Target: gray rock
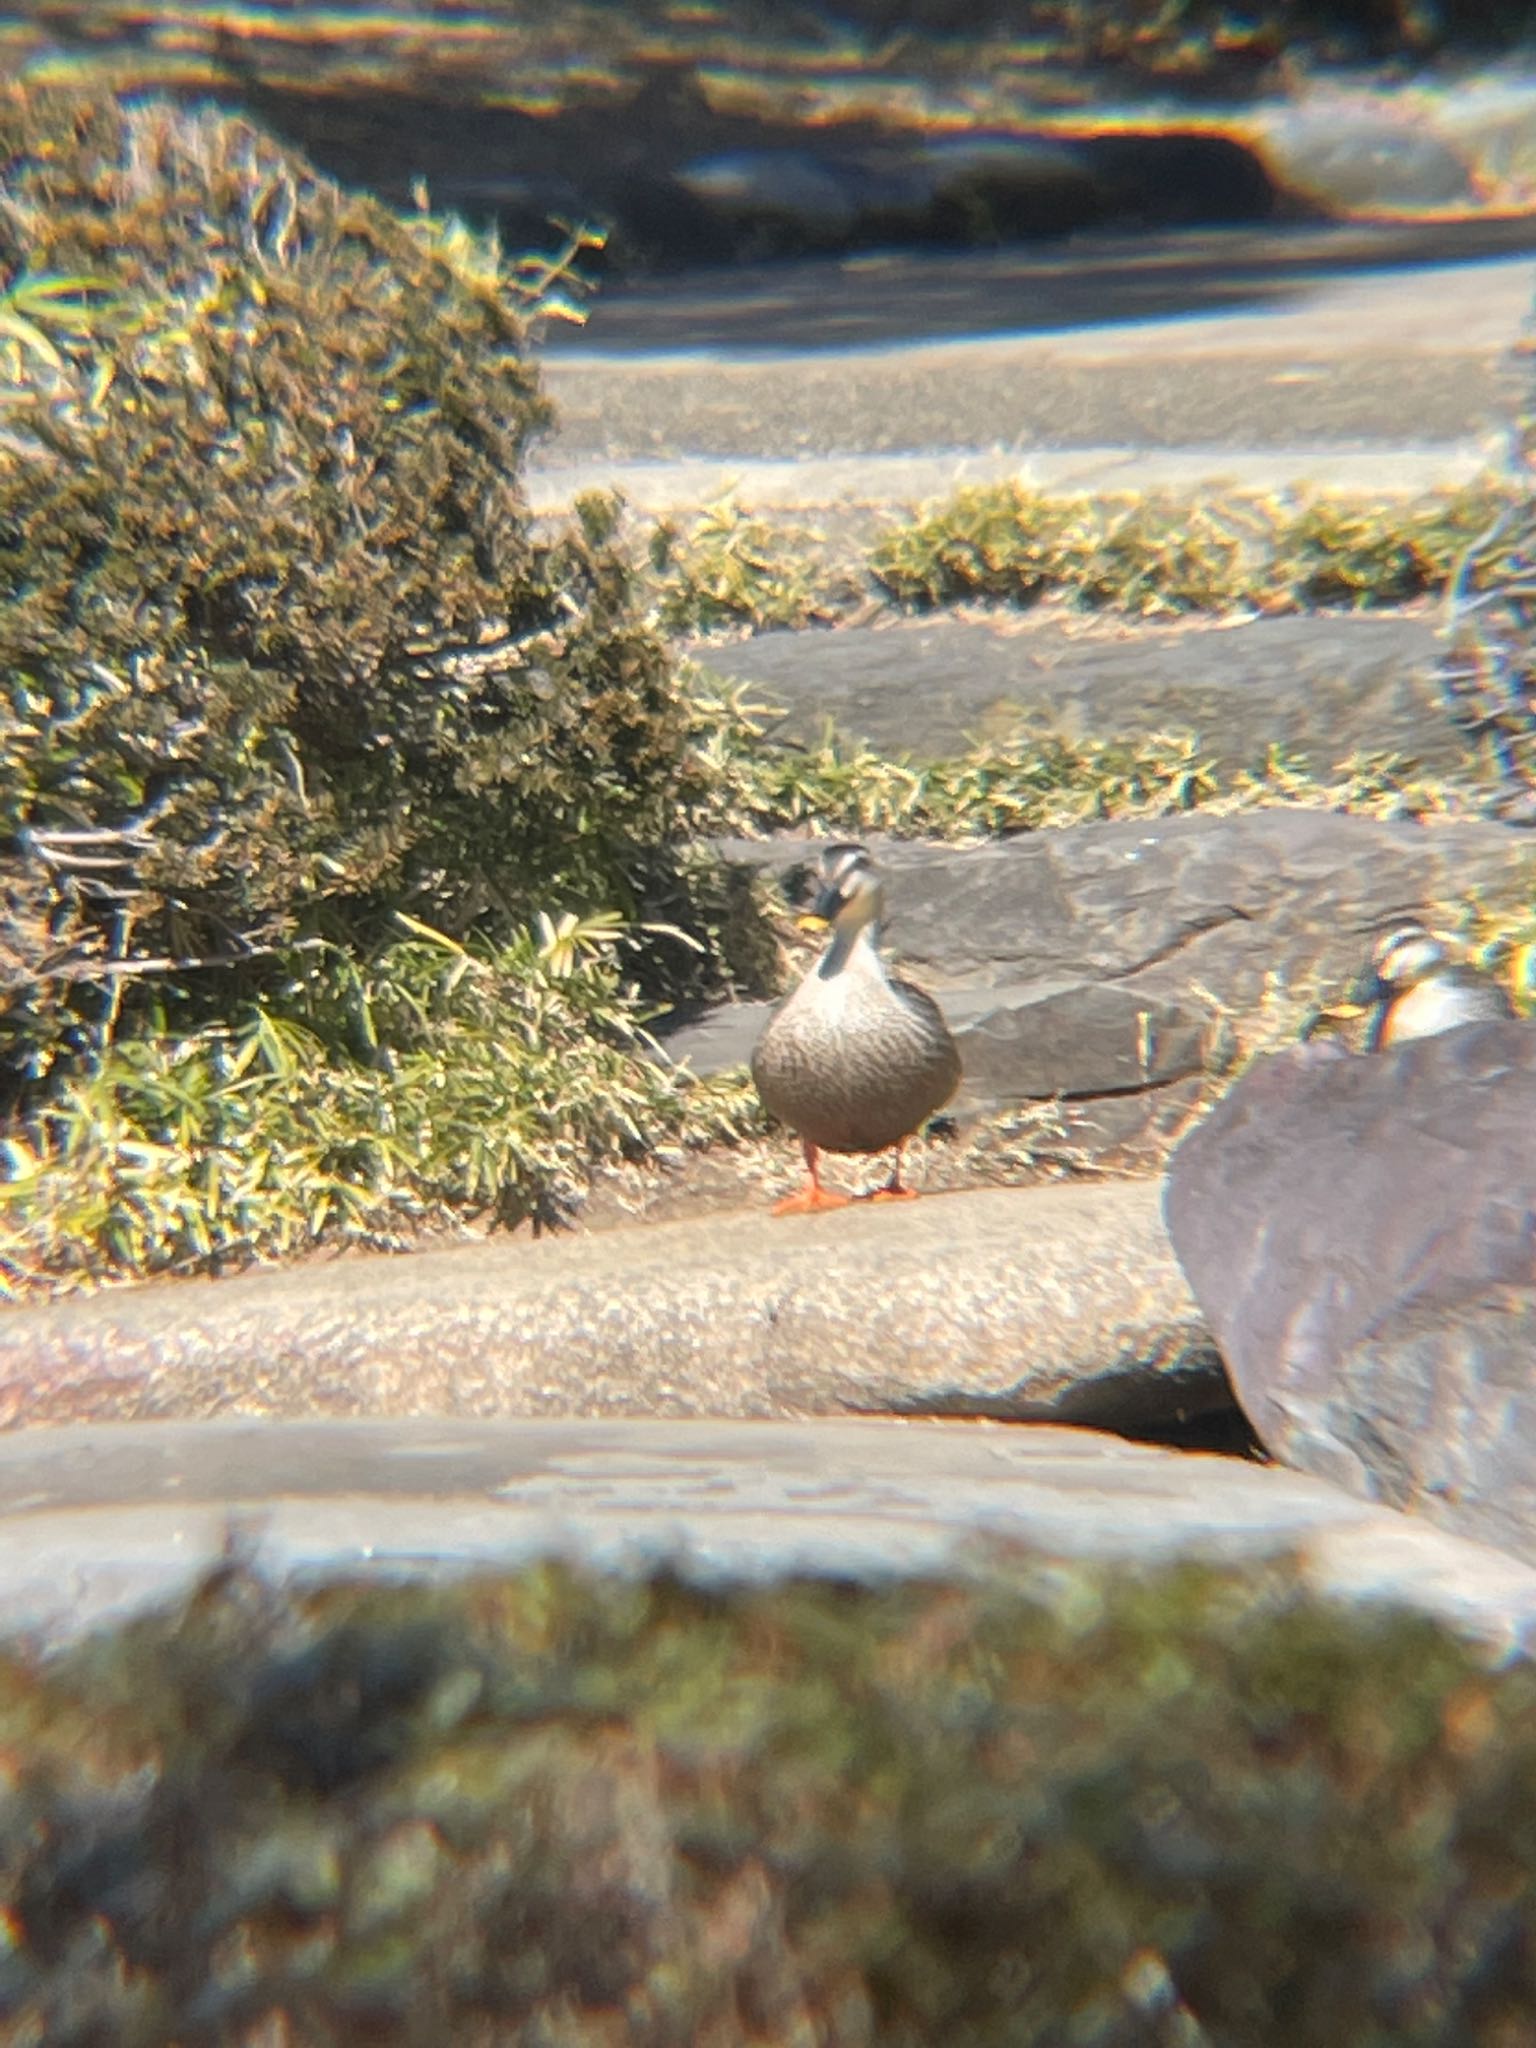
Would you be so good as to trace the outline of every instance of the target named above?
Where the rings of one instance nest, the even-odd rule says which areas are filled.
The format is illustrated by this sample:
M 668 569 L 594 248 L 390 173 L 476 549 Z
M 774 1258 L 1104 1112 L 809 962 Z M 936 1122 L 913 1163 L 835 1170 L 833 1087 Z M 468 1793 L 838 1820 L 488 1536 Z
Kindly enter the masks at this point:
M 153 1285 L 0 1314 L 0 1427 L 159 1417 L 367 1415 L 758 1416 L 884 1412 L 1051 1417 L 1136 1429 L 1230 1407 L 1231 1398 L 1164 1233 L 1152 1182 L 964 1192 L 813 1217 L 771 1218 L 764 1210 L 573 1237 L 505 1241 L 394 1258 L 358 1258 L 226 1280 Z
M 1442 206 L 1471 201 L 1475 196 L 1467 156 L 1436 132 L 1360 95 L 1321 94 L 1312 100 L 1258 109 L 1243 126 L 1275 184 L 1337 215 Z
M 1520 61 L 1510 68 L 1481 78 L 1460 80 L 1454 92 L 1435 96 L 1430 116 L 1439 135 L 1469 163 L 1482 190 L 1511 194 L 1528 189 L 1533 166 L 1536 162 L 1536 86 L 1527 63 Z
M 1286 1462 L 1341 1483 L 1362 1497 L 1417 1510 L 1443 1525 L 1536 1561 L 1536 1167 L 1529 1134 L 1536 1125 L 1536 1029 L 1522 1022 L 1474 1025 L 1385 1054 L 1353 1058 L 1330 1046 L 1303 1047 L 1256 1063 L 1172 1158 L 1164 1200 L 1173 1243 L 1218 1337 L 1243 1405 L 1267 1446 Z
M 894 151 L 851 154 L 792 148 L 734 150 L 689 162 L 672 174 L 689 197 L 742 232 L 782 232 L 793 248 L 840 247 L 876 220 L 913 227 L 927 215 L 933 197 L 933 179 L 924 165 Z
M 841 243 L 851 230 L 859 209 L 848 178 L 810 151 L 788 150 L 728 152 L 684 164 L 673 174 L 677 182 L 696 200 L 736 224 L 791 220 L 810 245 Z
M 1294 807 L 1081 826 L 968 847 L 885 841 L 878 848 L 888 878 L 890 951 L 942 1000 L 961 1047 L 966 1072 L 956 1112 L 970 1118 L 1056 1095 L 1067 1099 L 1073 1142 L 1093 1155 L 1159 1145 L 1190 1107 L 1201 1076 L 1219 1064 L 1279 991 L 1340 990 L 1357 976 L 1373 925 L 1409 907 L 1526 900 L 1536 873 L 1536 844 L 1516 829 L 1475 820 L 1428 827 Z M 704 1073 L 744 1060 L 771 1004 L 730 1006 L 665 1038 L 667 1053 Z M 721 857 L 792 878 L 813 849 L 805 841 L 727 842 Z
M 615 1421 L 218 1423 L 91 1427 L 0 1440 L 0 1630 L 27 1629 L 55 1642 L 185 1588 L 218 1554 L 232 1519 L 249 1530 L 269 1571 L 425 1578 L 559 1553 L 622 1569 L 673 1556 L 694 1576 L 755 1581 L 796 1570 L 861 1576 L 974 1568 L 978 1534 L 1021 1540 L 1048 1556 L 1099 1559 L 1134 1567 L 1176 1560 L 1292 1560 L 1300 1584 L 1329 1595 L 1421 1609 L 1507 1649 L 1536 1633 L 1536 1570 L 1304 1477 L 1238 1460 L 1168 1453 L 1083 1430 L 870 1419 L 798 1423 Z
M 1025 613 L 985 619 L 923 618 L 832 632 L 770 632 L 736 643 L 696 643 L 689 651 L 713 671 L 786 711 L 773 736 L 801 742 L 819 741 L 828 720 L 839 732 L 882 751 L 930 760 L 961 753 L 975 737 L 1003 737 L 1023 724 L 1071 737 L 1139 738 L 1150 732 L 1193 732 L 1206 755 L 1225 769 L 1258 766 L 1271 742 L 1286 747 L 1322 775 L 1357 752 L 1395 752 L 1437 773 L 1466 768 L 1469 752 L 1434 675 L 1443 651 L 1435 621 L 1427 616 L 1324 615 L 1155 625 L 1039 617 Z
M 934 217 L 952 232 L 959 228 L 974 241 L 1053 231 L 1088 222 L 1104 212 L 1104 197 L 1089 163 L 1090 153 L 1071 141 L 1045 135 L 974 133 L 939 136 L 920 145 L 917 159 L 929 179 Z

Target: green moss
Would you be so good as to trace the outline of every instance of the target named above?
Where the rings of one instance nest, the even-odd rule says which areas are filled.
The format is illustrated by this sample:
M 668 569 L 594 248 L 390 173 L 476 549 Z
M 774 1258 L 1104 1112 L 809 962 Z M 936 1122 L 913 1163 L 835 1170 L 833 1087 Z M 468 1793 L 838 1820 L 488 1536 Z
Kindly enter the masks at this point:
M 1115 1572 L 996 1554 L 967 1581 L 863 1588 L 812 1581 L 727 1593 L 534 1569 L 449 1590 L 333 1587 L 284 1594 L 233 1566 L 178 1612 L 116 1628 L 41 1670 L 19 1651 L 0 1659 L 0 1734 L 10 1766 L 0 1806 L 6 2020 L 19 2037 L 55 2041 L 293 2040 L 656 2042 L 817 2040 L 834 2044 L 1239 2042 L 1301 2048 L 1507 2048 L 1536 1992 L 1530 1908 L 1536 1679 L 1525 1662 L 1500 1669 L 1426 1620 L 1301 1597 L 1290 1570 Z

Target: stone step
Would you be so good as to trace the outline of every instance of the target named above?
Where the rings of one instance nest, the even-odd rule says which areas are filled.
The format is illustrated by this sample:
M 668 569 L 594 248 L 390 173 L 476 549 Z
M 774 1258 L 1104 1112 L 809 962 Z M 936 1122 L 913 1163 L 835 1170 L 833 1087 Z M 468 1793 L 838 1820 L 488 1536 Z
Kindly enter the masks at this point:
M 746 685 L 748 698 L 784 712 L 766 726 L 769 740 L 818 743 L 827 728 L 883 753 L 933 761 L 964 752 L 976 739 L 1002 738 L 1023 727 L 1079 738 L 1143 740 L 1149 733 L 1194 733 L 1204 754 L 1225 770 L 1256 767 L 1271 744 L 1285 749 L 1321 777 L 1359 751 L 1395 753 L 1433 773 L 1467 768 L 1468 738 L 1453 719 L 1434 671 L 1444 651 L 1439 618 L 1431 613 L 1352 613 L 1144 622 L 1041 611 L 968 616 L 941 614 L 827 631 L 771 631 L 743 640 L 693 643 L 687 651 L 729 684 Z
M 1088 1161 L 1158 1163 L 1215 1072 L 1240 1050 L 1295 1033 L 1310 1000 L 1340 994 L 1360 973 L 1373 929 L 1385 918 L 1414 911 L 1444 923 L 1475 901 L 1491 906 L 1527 904 L 1536 885 L 1536 840 L 1528 831 L 1488 821 L 1388 822 L 1323 809 L 1268 807 L 1223 816 L 1207 812 L 1069 827 L 965 846 L 870 838 L 886 875 L 889 953 L 942 1001 L 961 1046 L 965 1074 L 956 1109 L 969 1118 L 1062 1097 L 1063 1141 Z M 772 1004 L 729 1004 L 661 1036 L 667 1056 L 706 1074 L 745 1062 Z M 783 838 L 721 843 L 721 859 L 777 877 L 792 896 L 818 842 Z
M 622 1570 L 674 1557 L 691 1576 L 752 1582 L 798 1571 L 878 1580 L 894 1572 L 967 1572 L 983 1561 L 978 1535 L 1020 1542 L 1048 1555 L 1148 1566 L 1174 1560 L 1289 1562 L 1302 1586 L 1327 1595 L 1425 1611 L 1506 1651 L 1536 1631 L 1536 1570 L 1498 1553 L 1293 1473 L 1233 1459 L 1172 1454 L 1081 1429 L 867 1419 L 794 1423 L 654 1420 L 220 1422 L 86 1427 L 0 1439 L 0 1631 L 25 1630 L 49 1646 L 187 1590 L 221 1553 L 233 1518 L 270 1572 L 415 1579 L 517 1565 L 551 1552 Z
M 154 1284 L 0 1315 L 0 1427 L 155 1418 L 354 1416 L 760 1416 L 871 1413 L 1055 1416 L 1115 1427 L 1149 1428 L 1230 1405 L 1230 1396 L 1167 1242 L 1154 1183 L 983 1190 L 807 1217 L 772 1218 L 754 1191 L 750 1211 L 585 1235 L 506 1239 L 401 1257 L 359 1257 L 222 1280 Z

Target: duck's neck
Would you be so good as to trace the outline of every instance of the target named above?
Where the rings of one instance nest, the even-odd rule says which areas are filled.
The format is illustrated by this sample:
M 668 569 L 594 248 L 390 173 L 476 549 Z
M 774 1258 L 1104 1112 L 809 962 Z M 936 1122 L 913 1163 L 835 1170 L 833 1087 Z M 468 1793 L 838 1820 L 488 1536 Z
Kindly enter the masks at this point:
M 871 920 L 851 932 L 835 931 L 818 965 L 818 975 L 824 979 L 831 979 L 846 971 L 883 973 L 878 951 L 879 921 Z

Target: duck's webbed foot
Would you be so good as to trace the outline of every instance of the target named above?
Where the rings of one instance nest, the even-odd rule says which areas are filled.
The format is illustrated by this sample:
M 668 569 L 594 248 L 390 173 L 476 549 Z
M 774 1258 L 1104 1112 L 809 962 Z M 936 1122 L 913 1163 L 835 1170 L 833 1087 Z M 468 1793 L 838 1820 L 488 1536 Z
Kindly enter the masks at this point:
M 775 1216 L 812 1213 L 846 1207 L 851 1198 L 845 1194 L 825 1187 L 819 1178 L 819 1149 L 808 1141 L 802 1140 L 808 1183 L 797 1192 L 774 1203 L 770 1212 Z
M 918 1191 L 907 1186 L 902 1178 L 902 1168 L 906 1140 L 896 1147 L 890 1179 L 886 1184 L 870 1192 L 866 1199 L 873 1201 L 904 1201 L 918 1198 Z

